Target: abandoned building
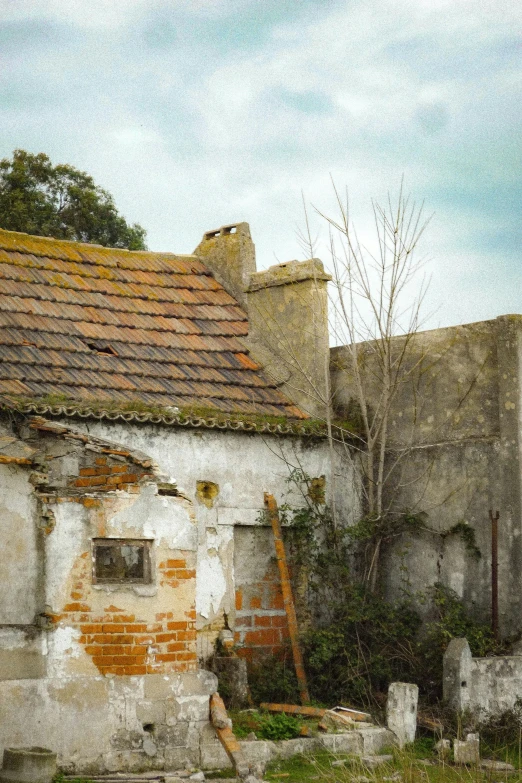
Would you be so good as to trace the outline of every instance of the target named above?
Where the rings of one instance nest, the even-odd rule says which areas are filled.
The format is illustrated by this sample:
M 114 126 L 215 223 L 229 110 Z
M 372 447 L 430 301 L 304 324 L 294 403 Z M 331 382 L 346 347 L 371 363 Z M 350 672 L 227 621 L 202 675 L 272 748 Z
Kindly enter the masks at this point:
M 0 744 L 4 747 L 32 744 L 55 749 L 62 767 L 72 772 L 176 768 L 201 762 L 201 747 L 212 739 L 208 721 L 209 698 L 218 680 L 206 667 L 222 629 L 233 631 L 238 654 L 248 657 L 283 649 L 288 633 L 271 532 L 262 513 L 264 491 L 293 506 L 303 505 L 302 486 L 288 480 L 293 471 L 318 479 L 346 525 L 361 517 L 361 475 L 349 449 L 330 448 L 321 425 L 333 388 L 335 405 L 349 408 L 354 388 L 344 346 L 329 350 L 326 275 L 318 259 L 285 263 L 257 273 L 254 248 L 247 223 L 208 232 L 192 255 L 128 251 L 0 231 Z M 405 535 L 386 551 L 383 587 L 389 597 L 423 589 L 439 581 L 451 587 L 478 617 L 489 618 L 491 595 L 490 508 L 499 510 L 499 599 L 501 628 L 506 635 L 522 630 L 522 496 L 520 454 L 521 316 L 505 316 L 494 321 L 420 333 L 416 344 L 431 360 L 422 378 L 424 403 L 405 385 L 391 412 L 390 450 L 409 447 L 396 490 L 396 504 L 430 520 L 416 535 Z M 474 538 L 460 536 L 464 524 L 472 530 Z
M 331 453 L 299 406 L 262 370 L 248 346 L 262 341 L 263 323 L 249 323 L 244 309 L 274 292 L 285 335 L 310 370 L 317 360 L 323 369 L 328 358 L 327 320 L 314 333 L 303 329 L 313 297 L 326 297 L 327 278 L 318 262 L 292 263 L 273 276 L 255 272 L 254 249 L 246 223 L 208 233 L 193 255 L 133 252 L 0 231 L 0 393 L 2 397 L 2 427 L 0 435 L 0 742 L 2 746 L 41 745 L 57 750 L 62 767 L 74 771 L 157 768 L 197 764 L 208 725 L 208 697 L 216 688 L 216 677 L 204 668 L 222 628 L 231 628 L 242 655 L 279 650 L 286 640 L 287 627 L 270 532 L 262 517 L 264 491 L 295 504 L 303 503 L 298 489 L 287 482 L 294 467 L 333 486 Z M 337 502 L 348 520 L 358 504 L 352 465 L 339 453 L 333 468 L 344 480 Z

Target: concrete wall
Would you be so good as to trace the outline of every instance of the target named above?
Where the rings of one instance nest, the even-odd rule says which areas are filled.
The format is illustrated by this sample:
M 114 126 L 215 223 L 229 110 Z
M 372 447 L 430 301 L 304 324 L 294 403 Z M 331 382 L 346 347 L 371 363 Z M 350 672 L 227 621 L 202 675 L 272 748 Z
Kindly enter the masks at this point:
M 208 726 L 209 696 L 217 688 L 217 678 L 211 672 L 201 671 L 182 674 L 111 677 L 96 676 L 58 677 L 12 681 L 0 681 L 0 748 L 34 745 L 50 748 L 57 752 L 59 766 L 67 772 L 88 774 L 126 770 L 173 769 L 201 765 L 200 736 Z
M 37 610 L 38 593 L 41 588 L 41 576 L 37 548 L 38 532 L 34 522 L 36 502 L 32 492 L 33 488 L 29 481 L 29 471 L 16 465 L 0 465 L 0 551 L 2 555 L 0 559 L 0 624 L 33 624 Z
M 443 681 L 444 699 L 456 711 L 470 710 L 479 714 L 482 718 L 499 714 L 514 707 L 516 701 L 522 697 L 522 656 L 503 656 L 487 658 L 473 658 L 466 639 L 452 639 L 444 656 L 444 677 Z
M 441 581 L 456 591 L 476 617 L 487 621 L 490 615 L 490 577 L 491 569 L 489 508 L 500 511 L 499 539 L 500 621 L 504 633 L 514 633 L 522 628 L 522 584 L 521 539 L 522 527 L 520 441 L 521 426 L 520 391 L 522 316 L 503 316 L 495 320 L 419 333 L 411 344 L 409 367 L 418 366 L 399 387 L 390 415 L 388 465 L 404 448 L 406 452 L 387 487 L 386 499 L 396 513 L 406 510 L 426 513 L 426 526 L 442 534 L 463 520 L 473 528 L 482 557 L 478 560 L 472 557 L 458 536 L 443 537 L 430 533 L 402 537 L 387 553 L 384 563 L 384 586 L 389 596 L 398 597 L 404 588 L 413 591 L 424 590 L 436 581 Z M 354 395 L 354 384 L 346 347 L 332 349 L 332 378 L 338 407 L 346 409 Z M 379 385 L 375 378 L 375 365 L 371 344 L 360 344 L 359 355 L 367 397 L 376 406 Z M 395 343 L 398 351 L 404 338 L 397 338 Z

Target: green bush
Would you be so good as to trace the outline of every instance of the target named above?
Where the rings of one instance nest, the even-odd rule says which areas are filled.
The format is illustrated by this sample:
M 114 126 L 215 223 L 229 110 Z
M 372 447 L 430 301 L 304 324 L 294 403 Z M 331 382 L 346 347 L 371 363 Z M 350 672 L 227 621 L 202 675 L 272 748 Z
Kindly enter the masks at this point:
M 232 713 L 233 727 L 234 734 L 240 739 L 244 739 L 253 731 L 259 739 L 263 739 L 275 741 L 295 738 L 299 736 L 302 724 L 299 719 L 284 713 L 276 714 L 262 713 L 251 711 L 243 711 L 236 714 Z
M 292 739 L 300 736 L 301 722 L 293 716 L 282 713 L 273 715 L 267 714 L 261 716 L 260 728 L 257 733 L 260 738 L 274 741 Z

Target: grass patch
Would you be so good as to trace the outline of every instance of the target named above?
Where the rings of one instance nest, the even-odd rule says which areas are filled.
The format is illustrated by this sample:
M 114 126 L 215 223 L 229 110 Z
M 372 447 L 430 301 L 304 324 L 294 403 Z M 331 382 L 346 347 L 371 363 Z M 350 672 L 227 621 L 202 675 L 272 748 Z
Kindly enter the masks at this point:
M 520 771 L 509 773 L 502 771 L 493 771 L 470 767 L 458 767 L 448 763 L 439 763 L 427 743 L 422 740 L 404 750 L 393 749 L 393 760 L 373 770 L 364 765 L 361 759 L 353 756 L 332 754 L 325 751 L 310 755 L 299 755 L 287 760 L 281 760 L 268 765 L 264 778 L 273 783 L 307 783 L 315 780 L 321 783 L 353 783 L 366 780 L 370 783 L 386 783 L 395 781 L 399 783 L 522 783 L 522 775 Z

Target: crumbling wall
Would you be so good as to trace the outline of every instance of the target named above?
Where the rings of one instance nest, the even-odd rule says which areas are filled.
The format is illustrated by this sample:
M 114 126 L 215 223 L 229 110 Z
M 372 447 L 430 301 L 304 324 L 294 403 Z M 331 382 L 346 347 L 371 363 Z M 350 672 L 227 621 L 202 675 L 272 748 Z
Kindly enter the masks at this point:
M 458 711 L 469 710 L 479 714 L 482 718 L 498 715 L 513 708 L 515 704 L 522 696 L 522 655 L 473 658 L 466 639 L 460 639 L 452 639 L 444 655 L 443 692 L 445 701 L 454 709 Z
M 271 531 L 264 521 L 263 492 L 270 491 L 280 504 L 285 501 L 294 506 L 303 506 L 301 490 L 288 478 L 295 467 L 314 477 L 325 476 L 326 500 L 331 503 L 333 491 L 340 517 L 348 524 L 360 515 L 358 474 L 347 451 L 337 452 L 332 466 L 327 440 L 315 438 L 279 437 L 235 432 L 173 428 L 134 424 L 123 425 L 103 422 L 81 423 L 83 431 L 146 451 L 154 459 L 169 481 L 176 482 L 179 492 L 193 500 L 198 530 L 196 603 L 199 659 L 204 661 L 213 653 L 215 641 L 226 620 L 232 630 L 237 632 L 236 640 L 240 645 L 271 648 L 282 644 L 287 634 L 277 571 L 273 557 Z M 268 622 L 267 617 L 272 617 L 271 626 L 259 624 Z
M 0 624 L 0 746 L 40 744 L 57 750 L 61 766 L 73 772 L 173 767 L 199 763 L 199 738 L 208 720 L 208 698 L 217 686 L 215 675 L 198 670 L 195 627 L 197 527 L 192 501 L 179 495 L 173 485 L 160 481 L 152 461 L 143 453 L 88 436 L 67 427 L 35 417 L 19 423 L 17 435 L 5 435 L 18 448 L 28 448 L 27 458 L 1 453 L 1 460 L 19 460 L 6 465 L 5 485 L 12 493 L 2 501 L 20 517 L 5 519 L 20 526 L 23 546 L 12 550 L 8 543 L 19 539 L 1 527 L 5 545 L 0 551 L 0 569 L 11 568 L 12 612 L 20 608 L 19 625 Z M 129 556 L 129 564 L 121 558 L 97 561 L 97 545 L 104 558 L 118 546 Z M 16 568 L 7 560 L 14 556 Z
M 235 544 L 235 557 L 234 562 L 236 590 L 235 595 L 236 607 L 235 642 L 239 649 L 239 654 L 250 660 L 263 655 L 279 655 L 284 651 L 289 639 L 288 625 L 284 606 L 278 567 L 276 562 L 273 535 L 271 527 L 237 527 L 234 534 Z

